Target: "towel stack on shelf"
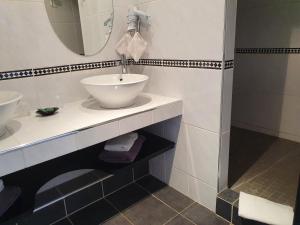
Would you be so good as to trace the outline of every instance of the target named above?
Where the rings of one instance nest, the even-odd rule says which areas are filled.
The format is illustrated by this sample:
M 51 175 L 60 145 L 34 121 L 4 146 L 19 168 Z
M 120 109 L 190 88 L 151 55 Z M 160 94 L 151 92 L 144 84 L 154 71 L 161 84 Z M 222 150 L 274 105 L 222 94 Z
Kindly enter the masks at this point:
M 113 139 L 109 141 L 106 142 L 104 149 L 99 155 L 99 159 L 102 161 L 110 163 L 129 163 L 133 162 L 136 158 L 141 149 L 143 144 L 145 141 L 145 137 L 137 134 L 138 133 L 129 133 Z

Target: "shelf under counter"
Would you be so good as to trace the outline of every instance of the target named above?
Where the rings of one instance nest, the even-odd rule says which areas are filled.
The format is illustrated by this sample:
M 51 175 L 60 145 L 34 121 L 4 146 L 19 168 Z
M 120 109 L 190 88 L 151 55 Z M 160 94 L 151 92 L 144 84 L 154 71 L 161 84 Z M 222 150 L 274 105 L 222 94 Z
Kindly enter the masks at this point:
M 132 163 L 120 163 L 116 164 L 108 163 L 99 160 L 98 156 L 104 148 L 104 143 L 97 144 L 89 147 L 39 164 L 16 172 L 3 177 L 5 183 L 9 186 L 17 186 L 21 188 L 22 194 L 13 211 L 11 211 L 1 219 L 5 221 L 9 219 L 16 218 L 21 220 L 25 216 L 29 216 L 35 208 L 42 215 L 45 208 L 50 207 L 60 201 L 62 201 L 71 195 L 76 194 L 70 190 L 69 193 L 65 193 L 55 197 L 54 199 L 48 199 L 49 202 L 39 202 L 39 206 L 35 204 L 36 196 L 37 191 L 46 183 L 59 175 L 72 171 L 83 169 L 93 169 L 99 178 L 86 183 L 82 183 L 80 187 L 78 186 L 75 188 L 81 190 L 88 187 L 90 185 L 101 181 L 105 186 L 105 182 L 118 173 L 125 170 L 130 169 L 172 149 L 175 147 L 175 143 L 158 136 L 149 133 L 144 131 L 139 131 L 139 134 L 145 136 L 145 141 L 137 157 Z M 60 191 L 61 194 L 64 191 Z

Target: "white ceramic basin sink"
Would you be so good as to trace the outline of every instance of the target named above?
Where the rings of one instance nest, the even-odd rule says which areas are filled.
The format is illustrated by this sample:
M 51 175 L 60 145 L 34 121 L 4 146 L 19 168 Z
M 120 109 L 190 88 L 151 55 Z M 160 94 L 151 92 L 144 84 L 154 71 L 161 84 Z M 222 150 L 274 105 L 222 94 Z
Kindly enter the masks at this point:
M 20 93 L 9 91 L 0 91 L 0 136 L 4 134 L 5 132 L 5 126 L 8 121 L 9 120 L 13 117 L 15 110 L 19 102 L 22 98 L 23 97 Z
M 104 108 L 120 108 L 127 107 L 133 104 L 135 100 L 139 93 L 141 93 L 146 84 L 147 80 L 149 79 L 148 76 L 137 74 L 122 74 L 122 80 L 120 80 L 120 74 L 111 74 L 109 75 L 100 75 L 86 78 L 80 81 L 89 93 L 95 98 L 99 101 L 100 105 Z

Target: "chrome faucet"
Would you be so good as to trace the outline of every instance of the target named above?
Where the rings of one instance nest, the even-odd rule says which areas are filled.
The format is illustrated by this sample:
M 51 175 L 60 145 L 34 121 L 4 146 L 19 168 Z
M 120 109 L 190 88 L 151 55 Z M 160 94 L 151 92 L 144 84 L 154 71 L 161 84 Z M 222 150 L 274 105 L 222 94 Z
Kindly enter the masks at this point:
M 125 55 L 121 55 L 121 61 L 122 73 L 120 75 L 120 81 L 124 80 L 123 79 L 123 74 L 127 74 L 128 73 L 127 60 Z

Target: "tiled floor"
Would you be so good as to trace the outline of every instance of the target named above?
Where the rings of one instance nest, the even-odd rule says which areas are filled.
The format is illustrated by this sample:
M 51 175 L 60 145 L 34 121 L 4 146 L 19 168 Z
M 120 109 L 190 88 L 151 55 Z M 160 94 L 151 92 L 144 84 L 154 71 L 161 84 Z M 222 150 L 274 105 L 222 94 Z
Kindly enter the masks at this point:
M 295 204 L 296 194 L 298 182 L 298 177 L 300 173 L 300 144 L 290 141 L 274 137 L 259 133 L 232 127 L 231 133 L 230 159 L 229 178 L 232 189 L 239 192 L 241 191 L 262 197 L 278 203 L 294 206 Z
M 151 176 L 146 176 L 140 180 L 127 186 L 120 190 L 74 213 L 64 220 L 55 223 L 55 225 L 97 225 L 101 224 L 108 225 L 160 225 L 164 224 L 173 225 L 224 225 L 229 224 L 212 212 L 183 195 L 172 188 L 159 181 Z

